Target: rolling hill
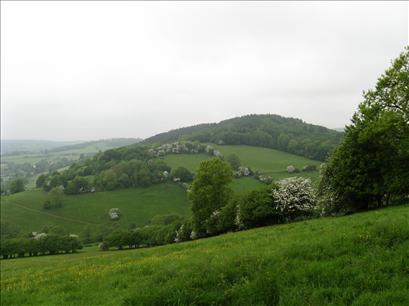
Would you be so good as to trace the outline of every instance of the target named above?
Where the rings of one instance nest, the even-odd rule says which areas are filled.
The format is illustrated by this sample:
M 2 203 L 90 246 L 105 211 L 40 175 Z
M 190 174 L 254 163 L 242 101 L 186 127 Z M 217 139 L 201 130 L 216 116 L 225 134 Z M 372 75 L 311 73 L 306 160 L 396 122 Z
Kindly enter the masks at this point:
M 1 155 L 8 154 L 37 153 L 63 146 L 76 144 L 80 141 L 58 141 L 36 140 L 23 140 L 1 139 Z
M 217 305 L 409 305 L 409 256 L 409 205 L 335 218 L 324 218 L 227 234 L 207 239 L 146 249 L 101 252 L 94 246 L 76 254 L 27 258 L 1 261 L 1 300 L 6 305 Z
M 42 207 L 46 197 L 46 193 L 38 189 L 1 197 L 1 223 L 6 222 L 15 225 L 24 233 L 39 231 L 46 226 L 57 226 L 71 233 L 81 234 L 86 226 L 95 230 L 100 226 L 109 226 L 113 224 L 109 219 L 108 214 L 109 208 L 119 208 L 122 213 L 121 219 L 115 224 L 125 227 L 132 225 L 138 227 L 146 225 L 155 216 L 174 214 L 185 216 L 190 215 L 190 204 L 185 190 L 173 182 L 146 187 L 99 192 L 81 195 L 65 195 L 64 200 L 64 207 L 46 211 Z M 252 178 L 241 178 L 233 180 L 231 187 L 235 192 L 240 193 L 257 189 L 265 185 Z
M 187 140 L 220 144 L 257 146 L 271 148 L 317 160 L 324 160 L 328 154 L 339 142 L 343 134 L 339 132 L 320 126 L 306 123 L 299 119 L 282 117 L 282 116 L 268 114 L 266 115 L 249 115 L 225 120 L 218 123 L 204 124 L 172 130 L 168 132 L 162 133 L 146 139 L 141 144 L 160 144 L 169 143 L 182 140 Z
M 184 190 L 175 184 L 160 184 L 149 187 L 144 187 L 98 192 L 93 194 L 77 195 L 65 195 L 64 208 L 47 211 L 42 208 L 45 198 L 45 192 L 38 190 L 32 190 L 1 198 L 1 215 L 2 223 L 6 220 L 18 225 L 24 232 L 39 231 L 46 225 L 52 226 L 57 225 L 63 227 L 73 233 L 81 233 L 86 225 L 95 228 L 102 225 L 110 224 L 107 215 L 109 208 L 118 207 L 124 214 L 119 224 L 126 227 L 132 224 L 139 226 L 147 224 L 152 217 L 157 215 L 174 214 L 186 215 L 190 213 L 189 204 Z M 272 149 L 252 146 L 230 145 L 211 145 L 225 156 L 234 153 L 239 157 L 243 166 L 249 167 L 263 175 L 269 175 L 276 180 L 295 175 L 313 178 L 313 183 L 318 177 L 318 171 L 290 174 L 286 172 L 287 165 L 293 165 L 300 169 L 307 165 L 319 166 L 320 162 Z M 198 169 L 200 162 L 211 157 L 205 154 L 171 154 L 163 157 L 164 162 L 172 168 L 183 166 L 194 172 Z M 242 193 L 260 188 L 265 185 L 252 177 L 234 179 L 231 186 L 236 193 Z M 133 146 L 111 150 L 113 153 L 107 152 L 110 156 L 117 151 L 132 152 L 132 148 L 139 149 L 138 144 Z
M 118 224 L 126 227 L 132 224 L 139 226 L 146 225 L 152 217 L 158 215 L 175 214 L 186 215 L 191 212 L 185 191 L 175 184 L 163 184 L 145 188 L 137 188 L 104 192 L 99 192 L 92 194 L 65 196 L 63 208 L 48 210 L 41 209 L 46 197 L 46 193 L 40 190 L 27 191 L 1 198 L 1 222 L 7 221 L 16 225 L 24 232 L 39 231 L 45 226 L 60 226 L 71 233 L 80 234 L 86 225 L 93 227 L 112 224 L 108 216 L 109 208 L 119 208 L 123 214 Z
M 19 152 L 14 153 L 16 154 L 7 154 L 2 157 L 2 163 L 12 163 L 21 164 L 26 163 L 33 164 L 43 159 L 51 161 L 63 158 L 75 160 L 79 158 L 81 154 L 87 155 L 91 155 L 101 151 L 112 149 L 137 143 L 141 141 L 141 139 L 135 138 L 118 138 L 116 139 L 109 139 L 85 142 L 77 143 L 72 144 L 72 143 L 59 142 L 55 147 L 46 147 L 40 151 L 38 150 Z

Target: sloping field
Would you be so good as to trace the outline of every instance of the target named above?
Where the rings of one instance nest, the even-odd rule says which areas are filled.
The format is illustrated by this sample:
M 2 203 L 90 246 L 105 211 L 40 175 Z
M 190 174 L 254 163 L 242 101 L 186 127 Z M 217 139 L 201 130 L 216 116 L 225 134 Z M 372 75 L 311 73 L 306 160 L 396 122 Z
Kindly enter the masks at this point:
M 78 233 L 83 229 L 85 225 L 101 225 L 110 223 L 108 212 L 110 208 L 119 208 L 122 213 L 121 219 L 119 223 L 126 226 L 132 224 L 139 226 L 145 225 L 154 215 L 176 214 L 185 215 L 191 212 L 186 193 L 183 189 L 175 184 L 163 184 L 145 188 L 126 189 L 106 192 L 99 192 L 92 194 L 65 196 L 64 204 L 62 208 L 47 210 L 41 209 L 46 196 L 44 192 L 39 190 L 24 192 L 1 198 L 1 220 L 16 224 L 23 230 L 29 232 L 34 231 L 38 231 L 45 225 L 60 225 L 74 233 Z
M 287 166 L 292 165 L 300 169 L 307 165 L 316 165 L 318 169 L 321 162 L 320 162 L 277 150 L 259 147 L 250 146 L 228 145 L 213 145 L 213 147 L 220 151 L 225 156 L 231 154 L 235 154 L 240 158 L 242 165 L 250 168 L 263 174 L 270 175 L 276 180 L 291 176 L 286 170 Z M 173 168 L 180 166 L 185 167 L 194 172 L 198 169 L 201 162 L 211 157 L 204 154 L 173 154 L 164 157 L 164 161 Z M 318 177 L 318 171 L 307 173 L 302 172 L 295 174 L 296 176 L 310 177 L 314 179 Z
M 316 219 L 308 221 L 262 228 L 184 243 L 146 249 L 102 252 L 93 247 L 77 254 L 37 257 L 1 261 L 1 296 L 3 305 L 409 305 L 409 205 L 341 217 Z

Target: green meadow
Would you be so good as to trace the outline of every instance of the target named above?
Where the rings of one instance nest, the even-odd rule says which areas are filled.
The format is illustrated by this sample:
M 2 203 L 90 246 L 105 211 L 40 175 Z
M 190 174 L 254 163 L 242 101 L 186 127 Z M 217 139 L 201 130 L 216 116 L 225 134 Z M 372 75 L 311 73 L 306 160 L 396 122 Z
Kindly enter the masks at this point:
M 76 195 L 65 195 L 62 208 L 47 210 L 42 208 L 46 198 L 46 193 L 38 189 L 1 197 L 1 222 L 6 221 L 17 225 L 23 232 L 40 231 L 45 225 L 62 227 L 72 233 L 80 233 L 85 226 L 107 225 L 111 223 L 108 216 L 109 208 L 120 208 L 122 215 L 118 223 L 126 228 L 130 225 L 141 226 L 145 225 L 156 215 L 178 214 L 184 216 L 190 214 L 190 206 L 186 191 L 178 185 L 173 183 L 168 183 L 142 188 L 134 188 L 111 191 L 98 192 L 90 194 Z M 242 193 L 266 186 L 252 178 L 241 178 L 232 180 L 231 187 L 235 193 Z
M 329 217 L 226 234 L 211 238 L 146 249 L 101 252 L 94 247 L 87 248 L 76 254 L 35 257 L 1 261 L 1 297 L 3 305 L 316 305 L 409 305 L 409 205 L 388 208 L 341 217 Z
M 45 201 L 46 193 L 40 190 L 27 191 L 1 198 L 1 220 L 16 224 L 24 231 L 39 231 L 45 225 L 58 225 L 74 233 L 78 233 L 87 225 L 93 226 L 112 223 L 108 215 L 109 208 L 119 208 L 122 213 L 119 223 L 124 226 L 132 224 L 139 226 L 147 224 L 152 217 L 158 215 L 175 214 L 186 215 L 190 212 L 190 208 L 185 190 L 174 183 L 156 185 L 151 187 L 126 189 L 106 192 L 97 192 L 92 194 L 76 195 L 68 195 L 64 196 L 63 208 L 45 210 L 41 207 Z
M 296 155 L 272 149 L 251 146 L 237 145 L 211 145 L 216 149 L 220 151 L 224 156 L 231 154 L 236 154 L 240 159 L 243 166 L 249 167 L 255 171 L 258 171 L 259 173 L 272 176 L 273 179 L 278 180 L 291 176 L 296 176 L 309 177 L 314 181 L 318 176 L 318 171 L 307 173 L 302 172 L 294 174 L 288 174 L 286 170 L 287 166 L 292 165 L 300 169 L 307 165 L 315 165 L 318 169 L 321 162 L 309 159 Z M 202 161 L 211 158 L 207 155 L 203 154 L 172 154 L 164 157 L 163 159 L 167 164 L 173 168 L 180 166 L 185 167 L 191 171 L 196 172 L 199 166 Z

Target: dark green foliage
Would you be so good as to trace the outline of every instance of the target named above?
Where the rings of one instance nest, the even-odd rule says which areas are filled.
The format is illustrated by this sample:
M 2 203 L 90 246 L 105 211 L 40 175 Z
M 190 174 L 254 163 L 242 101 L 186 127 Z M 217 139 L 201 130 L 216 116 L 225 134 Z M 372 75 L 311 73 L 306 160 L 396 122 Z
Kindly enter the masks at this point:
M 162 160 L 152 159 L 147 148 L 138 146 L 131 146 L 114 150 L 110 150 L 97 154 L 94 158 L 81 160 L 74 164 L 67 170 L 44 177 L 37 184 L 47 191 L 54 187 L 62 185 L 66 194 L 76 194 L 92 192 L 96 190 L 112 190 L 120 188 L 139 187 L 147 187 L 161 182 L 165 180 L 164 171 L 170 172 L 170 168 Z
M 215 211 L 218 210 L 228 203 L 232 192 L 229 186 L 228 186 L 232 179 L 232 174 L 230 166 L 219 158 L 214 158 L 203 162 L 202 162 L 192 184 L 190 196 L 192 203 L 193 225 L 194 229 L 199 236 L 206 234 L 206 222 Z
M 25 189 L 24 185 L 25 185 L 24 179 L 22 178 L 17 178 L 13 180 L 9 183 L 8 189 L 9 187 L 9 192 L 12 194 L 24 191 Z
M 27 238 L 1 239 L 1 256 L 5 259 L 17 257 L 23 257 L 27 255 L 31 256 L 44 255 L 52 255 L 60 253 L 76 252 L 77 250 L 83 248 L 79 242 L 77 237 L 56 235 L 54 234 L 48 234 L 38 239 L 31 238 Z
M 69 181 L 66 182 L 66 186 L 64 190 L 65 194 L 74 194 L 87 193 L 91 191 L 92 187 L 90 180 L 84 177 L 77 175 L 73 180 Z
M 172 178 L 179 178 L 181 182 L 188 182 L 192 181 L 193 177 L 193 173 L 190 172 L 187 168 L 183 167 L 177 167 L 176 169 L 172 170 L 171 175 Z
M 61 208 L 63 205 L 64 192 L 63 191 L 60 187 L 53 187 L 49 192 L 47 196 L 47 198 L 43 206 L 44 209 Z
M 229 154 L 226 158 L 226 160 L 230 165 L 232 168 L 232 169 L 236 171 L 241 166 L 241 162 L 239 158 L 236 154 Z
M 244 145 L 268 147 L 318 160 L 324 160 L 328 154 L 339 142 L 343 134 L 320 126 L 305 123 L 300 119 L 287 118 L 276 115 L 248 115 L 223 121 L 217 124 L 205 124 L 184 128 L 174 130 L 154 136 L 143 141 L 144 144 L 165 143 L 169 143 L 180 140 L 190 140 L 204 142 L 221 143 L 231 145 Z
M 328 212 L 334 212 L 365 209 L 387 205 L 394 199 L 404 199 L 409 193 L 409 92 L 409 50 L 407 49 L 378 80 L 375 89 L 365 93 L 364 100 L 360 105 L 358 111 L 354 114 L 351 125 L 346 128 L 345 136 L 342 142 L 326 163 L 320 185 L 320 192 L 324 199 L 325 205 Z
M 131 231 L 123 229 L 117 229 L 107 236 L 106 240 L 105 241 L 109 246 L 116 247 L 119 249 L 121 249 L 125 246 L 134 244 L 133 243 L 131 239 Z
M 183 221 L 183 217 L 179 215 L 175 214 L 170 214 L 168 215 L 159 215 L 155 216 L 150 220 L 150 224 L 155 225 L 167 225 L 175 222 L 179 222 Z
M 187 241 L 191 240 L 191 234 L 193 230 L 193 224 L 191 219 L 189 219 L 184 221 L 177 230 L 176 236 L 175 238 L 175 242 L 180 242 Z
M 47 179 L 47 175 L 43 174 L 42 174 L 37 178 L 36 183 L 36 187 L 39 188 L 43 188 L 43 187 L 45 184 Z
M 222 207 L 218 216 L 216 225 L 216 229 L 215 229 L 217 233 L 223 233 L 231 231 L 236 230 L 238 227 L 236 223 L 237 210 L 242 198 L 242 196 L 233 196 L 231 200 L 228 203 L 228 204 Z
M 15 224 L 11 222 L 5 220 L 1 220 L 0 223 L 0 230 L 1 238 L 4 239 L 14 238 L 18 237 L 20 233 L 20 229 L 17 224 Z
M 274 200 L 271 194 L 271 188 L 270 186 L 263 189 L 257 191 L 253 191 L 243 196 L 239 204 L 239 216 L 241 224 L 246 228 L 251 228 L 266 225 L 278 223 L 281 219 L 281 217 L 275 208 L 274 204 Z
M 146 226 L 142 228 L 132 229 L 124 229 L 120 228 L 116 229 L 106 236 L 104 243 L 109 247 L 115 247 L 118 249 L 122 249 L 125 247 L 129 248 L 146 247 L 151 247 L 160 245 L 169 244 L 175 242 L 177 231 L 180 227 L 183 221 L 179 219 L 171 223 L 167 224 L 159 224 Z

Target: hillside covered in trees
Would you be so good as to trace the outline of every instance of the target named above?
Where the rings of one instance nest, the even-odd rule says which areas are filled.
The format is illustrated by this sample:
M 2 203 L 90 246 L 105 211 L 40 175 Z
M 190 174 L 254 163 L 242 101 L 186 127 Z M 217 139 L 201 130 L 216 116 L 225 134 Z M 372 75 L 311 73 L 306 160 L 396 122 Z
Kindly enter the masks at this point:
M 323 160 L 327 157 L 329 152 L 340 142 L 343 134 L 339 132 L 320 126 L 306 123 L 299 119 L 282 117 L 282 116 L 269 114 L 261 115 L 255 115 L 253 114 L 222 121 L 218 123 L 197 125 L 173 130 L 153 136 L 143 141 L 142 144 L 162 144 L 176 141 L 185 140 L 197 141 L 205 143 L 210 143 L 236 145 L 245 145 L 267 147 L 303 156 L 309 158 L 319 160 Z

